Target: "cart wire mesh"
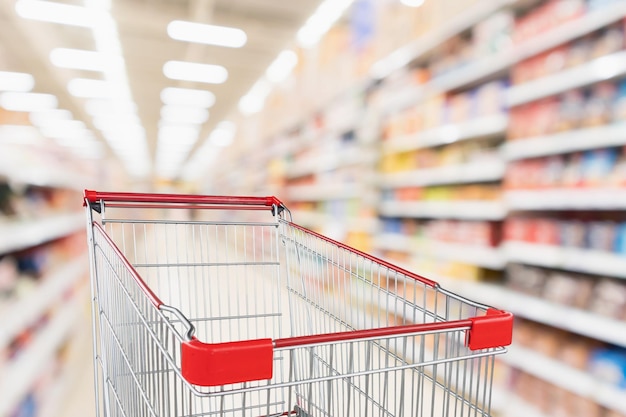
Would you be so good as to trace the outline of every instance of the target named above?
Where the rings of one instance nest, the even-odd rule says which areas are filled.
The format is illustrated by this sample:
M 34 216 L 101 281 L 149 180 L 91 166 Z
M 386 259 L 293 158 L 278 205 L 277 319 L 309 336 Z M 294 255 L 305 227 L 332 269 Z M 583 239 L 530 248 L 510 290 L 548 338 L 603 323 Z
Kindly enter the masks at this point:
M 435 283 L 298 226 L 270 199 L 267 210 L 251 211 L 247 205 L 207 207 L 194 200 L 164 204 L 157 194 L 151 205 L 124 194 L 121 205 L 102 198 L 86 198 L 91 259 L 97 405 L 98 416 L 280 416 L 489 416 L 495 355 L 506 351 L 507 337 L 490 346 L 468 347 L 471 332 L 494 310 L 445 291 Z M 185 356 L 189 345 L 207 350 L 217 361 L 200 351 L 200 360 L 189 361 Z M 211 375 L 207 383 L 190 380 L 189 374 Z

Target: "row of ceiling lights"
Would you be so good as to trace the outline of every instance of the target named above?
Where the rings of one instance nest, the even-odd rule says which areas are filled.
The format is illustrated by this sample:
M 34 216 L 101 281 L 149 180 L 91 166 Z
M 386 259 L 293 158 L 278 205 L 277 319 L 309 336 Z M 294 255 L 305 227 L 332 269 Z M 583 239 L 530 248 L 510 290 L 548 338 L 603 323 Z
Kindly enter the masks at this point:
M 15 7 L 17 14 L 24 18 L 89 28 L 93 31 L 97 51 L 88 51 L 58 48 L 51 51 L 50 60 L 57 67 L 102 72 L 105 79 L 72 79 L 67 86 L 70 95 L 86 99 L 85 109 L 93 118 L 94 127 L 98 128 L 132 175 L 139 177 L 147 175 L 150 169 L 145 133 L 130 91 L 116 25 L 110 13 L 110 0 L 85 0 L 85 7 L 38 0 L 18 0 Z M 160 114 L 156 167 L 158 174 L 167 177 L 175 177 L 198 139 L 201 125 L 209 118 L 208 109 L 215 103 L 216 97 L 209 91 L 168 87 L 161 92 L 162 108 Z M 34 87 L 34 81 L 29 74 L 0 73 L 0 90 L 14 90 L 0 95 L 0 106 L 13 110 L 33 112 L 31 119 L 44 135 L 57 139 L 63 144 L 82 150 L 84 155 L 98 156 L 103 152 L 94 134 L 81 122 L 74 120 L 70 112 L 65 110 L 54 110 L 57 106 L 56 96 L 28 92 Z M 247 34 L 241 29 L 174 20 L 167 26 L 167 34 L 175 40 L 235 48 L 243 47 L 247 41 Z M 294 50 L 285 50 L 280 53 L 250 90 L 239 102 L 239 109 L 245 116 L 260 111 L 273 87 L 288 77 L 299 61 Z M 297 33 L 298 45 L 305 48 L 314 46 L 351 4 L 355 0 L 325 0 Z M 163 74 L 170 79 L 215 84 L 226 82 L 229 73 L 223 66 L 179 61 L 169 61 L 164 64 Z M 196 177 L 206 165 L 207 158 L 217 154 L 219 148 L 231 143 L 235 134 L 235 126 L 226 120 L 218 125 L 184 170 L 184 177 Z M 19 79 L 24 83 L 20 89 L 15 87 L 21 84 L 15 80 Z

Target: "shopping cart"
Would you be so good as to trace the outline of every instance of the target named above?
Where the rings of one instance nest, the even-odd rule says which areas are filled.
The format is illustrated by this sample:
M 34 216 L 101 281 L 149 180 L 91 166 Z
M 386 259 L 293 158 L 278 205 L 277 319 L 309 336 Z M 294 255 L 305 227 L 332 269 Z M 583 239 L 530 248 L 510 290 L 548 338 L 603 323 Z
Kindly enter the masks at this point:
M 504 352 L 511 339 L 513 315 L 467 300 L 442 289 L 437 283 L 308 230 L 292 222 L 289 210 L 276 198 L 195 196 L 189 195 L 86 192 L 92 283 L 95 383 L 98 417 L 179 416 L 489 416 L 495 355 Z

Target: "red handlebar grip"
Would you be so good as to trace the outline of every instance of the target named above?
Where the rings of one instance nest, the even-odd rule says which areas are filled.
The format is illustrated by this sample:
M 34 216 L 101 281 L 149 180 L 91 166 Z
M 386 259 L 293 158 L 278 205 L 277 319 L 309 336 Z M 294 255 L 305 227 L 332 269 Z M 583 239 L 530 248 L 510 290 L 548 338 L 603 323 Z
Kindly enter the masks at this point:
M 177 203 L 200 204 L 232 205 L 251 206 L 265 206 L 267 207 L 276 206 L 280 207 L 284 205 L 279 199 L 273 196 L 265 197 L 233 196 L 212 196 L 181 194 L 136 193 L 118 192 L 102 192 L 91 190 L 84 190 L 84 196 L 90 202 L 95 203 L 99 201 L 118 202 L 153 203 Z

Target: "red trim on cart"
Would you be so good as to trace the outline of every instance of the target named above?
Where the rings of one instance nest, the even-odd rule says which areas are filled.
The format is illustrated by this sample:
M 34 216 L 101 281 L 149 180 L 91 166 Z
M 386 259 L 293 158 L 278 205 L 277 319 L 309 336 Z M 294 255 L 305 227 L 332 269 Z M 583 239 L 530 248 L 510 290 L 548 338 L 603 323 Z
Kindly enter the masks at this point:
M 397 266 L 393 264 L 371 255 L 358 250 L 347 245 L 298 225 L 291 222 L 286 222 L 291 226 L 328 242 L 365 258 L 373 262 L 381 265 L 391 270 L 402 274 L 415 280 L 434 288 L 440 285 L 436 282 Z
M 129 272 L 140 288 L 149 299 L 154 306 L 158 309 L 163 303 L 154 292 L 153 292 L 126 258 L 121 251 L 109 236 L 100 224 L 93 222 L 92 224 L 94 228 L 98 230 L 118 257 L 124 266 Z
M 273 347 L 271 339 L 263 339 L 213 344 L 204 343 L 194 338 L 190 341 L 181 343 L 181 371 L 184 378 L 191 384 L 202 386 L 217 386 L 250 381 L 271 379 L 273 374 Z
M 186 205 L 178 204 L 173 206 L 165 204 L 143 204 L 121 203 L 113 203 L 111 204 L 107 204 L 107 207 L 112 208 L 146 208 L 153 209 L 157 208 L 164 209 L 196 209 L 200 208 L 198 205 Z M 228 206 L 206 205 L 202 205 L 201 208 L 203 209 L 236 210 L 252 210 L 250 211 L 259 210 L 267 210 L 267 206 Z
M 467 335 L 466 345 L 472 350 L 477 350 L 510 345 L 512 343 L 513 317 L 512 313 L 492 308 L 489 308 L 484 316 L 471 318 L 472 324 L 471 330 Z
M 172 204 L 224 205 L 239 206 L 263 206 L 267 207 L 278 206 L 283 206 L 282 202 L 274 196 L 262 197 L 234 196 L 211 196 L 180 194 L 131 193 L 119 192 L 102 192 L 91 190 L 85 190 L 84 195 L 87 200 L 92 203 L 96 203 L 100 201 L 149 203 Z

